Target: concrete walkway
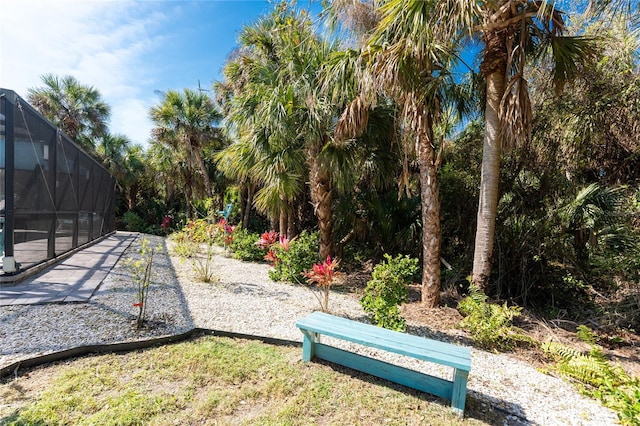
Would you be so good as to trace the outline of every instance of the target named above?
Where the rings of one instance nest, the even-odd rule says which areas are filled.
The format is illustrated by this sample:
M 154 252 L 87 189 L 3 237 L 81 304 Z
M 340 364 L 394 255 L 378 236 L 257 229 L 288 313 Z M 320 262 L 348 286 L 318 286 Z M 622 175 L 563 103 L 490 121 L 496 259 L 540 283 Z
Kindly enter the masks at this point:
M 15 285 L 0 284 L 0 306 L 72 302 L 87 302 L 125 251 L 137 237 L 136 233 L 118 232 L 90 246 L 78 251 L 60 262 L 55 264 Z

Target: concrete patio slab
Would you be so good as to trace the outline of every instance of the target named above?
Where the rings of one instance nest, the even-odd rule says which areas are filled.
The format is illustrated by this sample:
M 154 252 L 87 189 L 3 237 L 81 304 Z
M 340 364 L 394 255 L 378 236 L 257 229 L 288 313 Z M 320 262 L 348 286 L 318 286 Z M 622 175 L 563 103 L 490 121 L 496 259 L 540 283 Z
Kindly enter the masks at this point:
M 78 251 L 60 262 L 53 265 L 33 276 L 28 278 L 16 285 L 0 283 L 0 306 L 34 304 L 74 302 L 87 302 L 126 250 L 137 237 L 138 233 L 118 232 L 105 238 L 93 245 Z

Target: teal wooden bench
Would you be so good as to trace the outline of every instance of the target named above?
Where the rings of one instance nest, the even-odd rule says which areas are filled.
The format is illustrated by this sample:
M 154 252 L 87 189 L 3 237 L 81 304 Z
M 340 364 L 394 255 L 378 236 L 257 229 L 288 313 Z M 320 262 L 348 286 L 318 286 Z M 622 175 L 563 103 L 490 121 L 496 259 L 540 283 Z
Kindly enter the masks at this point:
M 467 380 L 471 365 L 470 352 L 469 348 L 398 332 L 367 324 L 319 312 L 315 312 L 295 323 L 304 335 L 302 361 L 309 362 L 314 357 L 370 374 L 396 383 L 450 400 L 452 409 L 458 416 L 463 416 L 466 397 Z M 320 343 L 320 334 L 410 357 L 443 365 L 453 367 L 453 377 L 451 381 L 391 364 Z

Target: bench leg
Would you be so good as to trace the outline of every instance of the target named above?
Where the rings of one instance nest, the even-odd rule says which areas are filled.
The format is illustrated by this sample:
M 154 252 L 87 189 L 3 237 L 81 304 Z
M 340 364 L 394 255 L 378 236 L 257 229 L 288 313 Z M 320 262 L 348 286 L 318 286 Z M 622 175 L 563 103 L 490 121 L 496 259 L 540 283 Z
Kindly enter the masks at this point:
M 314 344 L 316 340 L 316 333 L 308 332 L 303 330 L 303 353 L 302 358 L 304 362 L 309 362 L 314 356 L 314 350 L 315 346 Z
M 459 416 L 463 418 L 466 399 L 466 392 L 467 386 L 468 372 L 466 371 L 455 369 L 454 372 L 453 388 L 451 401 L 452 410 Z

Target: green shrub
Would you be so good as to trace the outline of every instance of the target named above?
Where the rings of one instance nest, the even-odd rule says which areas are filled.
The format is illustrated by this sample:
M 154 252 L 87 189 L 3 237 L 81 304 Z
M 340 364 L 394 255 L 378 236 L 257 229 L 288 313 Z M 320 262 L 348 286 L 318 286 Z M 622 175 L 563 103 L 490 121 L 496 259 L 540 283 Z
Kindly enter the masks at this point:
M 127 231 L 136 232 L 144 232 L 146 225 L 143 219 L 139 215 L 132 211 L 128 211 L 124 213 L 122 221 Z
M 547 355 L 552 357 L 556 362 L 554 369 L 565 376 L 578 381 L 582 387 L 582 392 L 587 395 L 601 400 L 604 405 L 609 407 L 616 411 L 620 422 L 624 425 L 635 425 L 640 424 L 640 380 L 636 377 L 631 377 L 618 366 L 613 366 L 606 358 L 602 348 L 595 343 L 596 338 L 591 330 L 584 326 L 578 326 L 577 335 L 580 339 L 589 344 L 590 350 L 586 353 L 556 342 L 546 342 L 541 345 L 543 352 Z
M 258 233 L 252 233 L 244 229 L 236 229 L 234 232 L 234 236 L 230 246 L 231 249 L 235 258 L 245 261 L 263 261 L 264 257 L 268 250 L 265 248 L 259 248 L 256 244 L 260 236 Z
M 525 335 L 523 331 L 512 325 L 512 320 L 521 314 L 522 307 L 493 304 L 487 302 L 487 296 L 471 283 L 470 288 L 470 295 L 461 300 L 458 305 L 458 310 L 465 316 L 460 324 L 463 328 L 471 333 L 474 341 L 482 347 L 488 349 L 510 350 L 518 343 L 533 344 L 532 339 Z
M 277 244 L 271 246 L 275 256 L 274 268 L 269 271 L 269 277 L 275 281 L 303 282 L 304 278 L 304 272 L 312 268 L 313 264 L 318 262 L 319 238 L 317 233 L 310 233 L 303 231 L 300 235 L 288 244 L 288 250 Z
M 366 312 L 373 315 L 374 322 L 379 326 L 398 331 L 404 331 L 406 327 L 406 320 L 400 316 L 399 306 L 408 300 L 408 291 L 406 285 L 411 283 L 418 270 L 418 259 L 407 256 L 399 255 L 394 258 L 385 253 L 385 261 L 375 267 L 372 274 L 372 279 L 366 284 L 365 295 L 360 302 Z

